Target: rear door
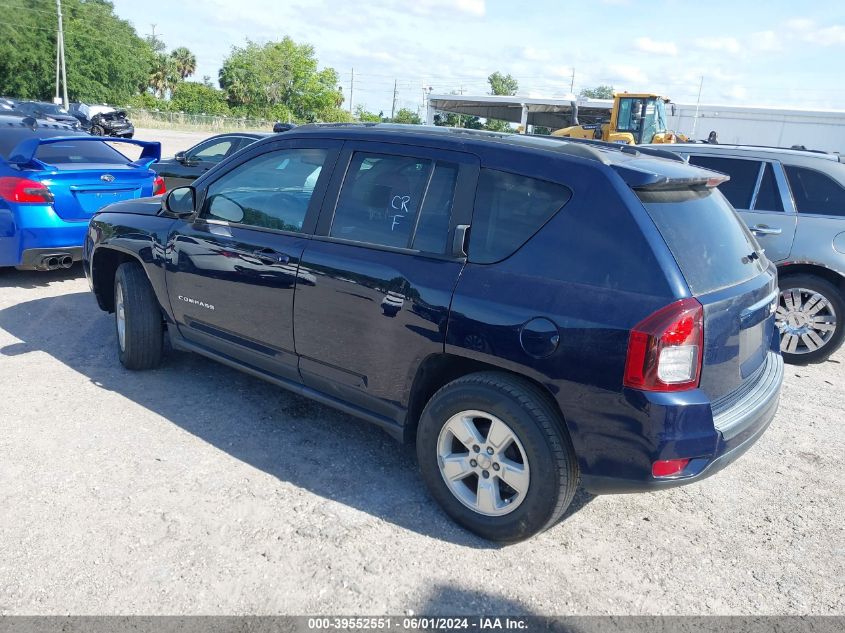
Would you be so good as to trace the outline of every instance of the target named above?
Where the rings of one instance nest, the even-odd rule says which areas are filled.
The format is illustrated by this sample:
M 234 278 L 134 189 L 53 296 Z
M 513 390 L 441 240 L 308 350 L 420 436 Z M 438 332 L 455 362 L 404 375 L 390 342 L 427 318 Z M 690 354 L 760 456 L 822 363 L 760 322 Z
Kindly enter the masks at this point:
M 285 379 L 299 382 L 292 327 L 294 292 L 297 285 L 310 282 L 311 274 L 300 276 L 299 267 L 301 256 L 312 231 L 340 145 L 332 140 L 290 140 L 262 146 L 256 153 L 247 153 L 199 191 L 199 211 L 195 217 L 175 224 L 168 241 L 170 260 L 167 276 L 168 293 L 177 327 L 185 339 Z
M 443 352 L 448 311 L 453 290 L 465 260 L 452 252 L 456 224 L 469 223 L 478 171 L 477 157 L 467 154 L 393 144 L 350 142 L 345 145 L 319 221 L 317 235 L 309 242 L 302 259 L 294 312 L 296 350 L 300 357 L 300 371 L 304 384 L 395 422 L 403 420 L 407 393 L 420 362 L 429 355 Z
M 734 207 L 765 250 L 767 257 L 777 263 L 788 258 L 793 243 L 796 226 L 796 215 L 786 187 L 786 183 L 780 163 L 765 160 L 705 155 L 690 155 L 690 163 L 729 175 L 731 179 L 718 187 Z
M 692 293 L 701 303 L 705 312 L 704 329 L 705 345 L 700 385 L 712 400 L 717 400 L 737 390 L 760 374 L 779 342 L 775 332 L 774 313 L 777 303 L 777 278 L 775 269 L 724 197 L 717 190 L 710 189 L 703 191 L 683 190 L 664 192 L 637 192 L 674 256 Z

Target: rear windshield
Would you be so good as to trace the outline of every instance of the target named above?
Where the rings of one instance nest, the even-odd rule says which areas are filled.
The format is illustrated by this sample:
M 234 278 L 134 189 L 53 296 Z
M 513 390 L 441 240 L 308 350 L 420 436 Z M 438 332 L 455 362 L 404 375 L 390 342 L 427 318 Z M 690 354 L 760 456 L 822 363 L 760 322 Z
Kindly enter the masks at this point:
M 36 154 L 36 158 L 48 164 L 70 164 L 83 163 L 120 164 L 124 165 L 130 162 L 128 158 L 104 142 L 77 142 L 69 139 L 60 143 L 44 145 L 40 146 Z
M 729 203 L 717 189 L 655 192 L 637 192 L 640 198 L 675 258 L 692 292 L 698 295 L 743 282 L 754 277 L 769 266 L 762 250 Z
M 68 136 L 67 140 L 60 143 L 39 146 L 36 154 L 36 158 L 50 164 L 98 163 L 113 164 L 127 164 L 130 160 L 125 156 L 104 142 L 80 142 L 74 141 L 74 137 L 81 137 L 88 138 L 87 134 L 68 133 L 64 130 L 40 130 L 35 132 L 25 127 L 0 130 L 0 157 L 7 159 L 18 144 L 33 137 L 44 138 L 63 136 Z

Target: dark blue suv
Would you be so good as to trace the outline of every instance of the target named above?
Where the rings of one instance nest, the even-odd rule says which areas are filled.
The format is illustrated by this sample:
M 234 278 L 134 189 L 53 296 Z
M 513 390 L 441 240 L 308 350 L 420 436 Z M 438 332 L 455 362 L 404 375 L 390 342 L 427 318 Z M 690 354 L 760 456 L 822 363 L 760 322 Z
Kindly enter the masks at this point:
M 716 187 L 725 176 L 663 157 L 662 151 L 413 125 L 304 126 L 257 142 L 231 156 L 196 181 L 161 198 L 121 202 L 107 207 L 91 220 L 83 254 L 86 273 L 101 308 L 115 315 L 119 359 L 130 370 L 159 365 L 165 332 L 175 349 L 195 352 L 377 424 L 399 440 L 416 441 L 419 466 L 432 495 L 457 522 L 488 539 L 505 542 L 525 539 L 561 518 L 579 485 L 594 493 L 653 490 L 695 481 L 720 470 L 759 438 L 775 414 L 784 372 L 773 317 L 778 295 L 775 269 Z

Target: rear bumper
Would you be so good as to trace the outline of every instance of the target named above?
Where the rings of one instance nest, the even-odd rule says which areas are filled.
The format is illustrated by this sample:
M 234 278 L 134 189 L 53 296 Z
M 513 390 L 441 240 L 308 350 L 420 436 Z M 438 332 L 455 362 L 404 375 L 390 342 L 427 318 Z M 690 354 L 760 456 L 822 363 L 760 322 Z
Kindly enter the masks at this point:
M 72 246 L 74 247 L 54 248 L 38 248 L 28 249 L 22 252 L 21 261 L 17 268 L 27 270 L 50 270 L 51 268 L 45 260 L 56 258 L 61 259 L 69 256 L 74 263 L 82 260 L 82 246 Z
M 675 487 L 695 482 L 713 475 L 740 457 L 762 436 L 776 414 L 784 373 L 783 358 L 777 352 L 770 352 L 762 371 L 756 378 L 753 386 L 718 407 L 711 419 L 716 433 L 715 449 L 712 454 L 695 456 L 671 449 L 654 457 L 657 460 L 690 457 L 691 461 L 680 475 L 672 478 L 653 478 L 650 473 L 643 473 L 640 478 L 610 477 L 594 474 L 582 474 L 582 486 L 592 494 L 607 494 L 649 491 Z M 683 441 L 676 441 L 674 445 L 683 445 Z
M 30 267 L 32 259 L 41 251 L 53 253 L 75 253 L 74 262 L 81 257 L 81 249 L 88 225 L 88 220 L 70 221 L 60 218 L 50 205 L 26 205 L 26 208 L 4 208 L 0 205 L 0 266 Z

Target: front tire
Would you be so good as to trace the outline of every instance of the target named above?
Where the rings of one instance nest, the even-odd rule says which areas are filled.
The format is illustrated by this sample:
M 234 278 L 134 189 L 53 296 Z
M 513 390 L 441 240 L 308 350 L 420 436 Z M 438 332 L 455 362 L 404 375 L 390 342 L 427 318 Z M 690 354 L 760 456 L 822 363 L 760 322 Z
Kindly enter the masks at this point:
M 119 360 L 124 367 L 131 370 L 140 370 L 156 368 L 161 362 L 163 351 L 163 322 L 161 310 L 149 281 L 141 265 L 135 262 L 127 262 L 120 265 L 116 272 L 114 290 L 115 321 Z
M 90 129 L 90 134 L 94 136 L 103 136 L 105 135 L 105 131 L 103 127 L 99 125 L 93 125 Z
M 817 276 L 802 274 L 783 276 L 779 279 L 780 292 L 779 303 L 776 314 L 776 321 L 781 337 L 781 351 L 786 363 L 801 365 L 823 362 L 841 346 L 845 337 L 845 300 L 840 290 L 828 281 Z
M 483 372 L 462 377 L 441 388 L 430 400 L 422 413 L 417 432 L 417 454 L 422 477 L 432 495 L 457 523 L 486 539 L 506 543 L 524 540 L 550 527 L 560 519 L 571 502 L 578 484 L 578 471 L 574 451 L 560 415 L 538 387 L 523 379 L 495 372 Z

